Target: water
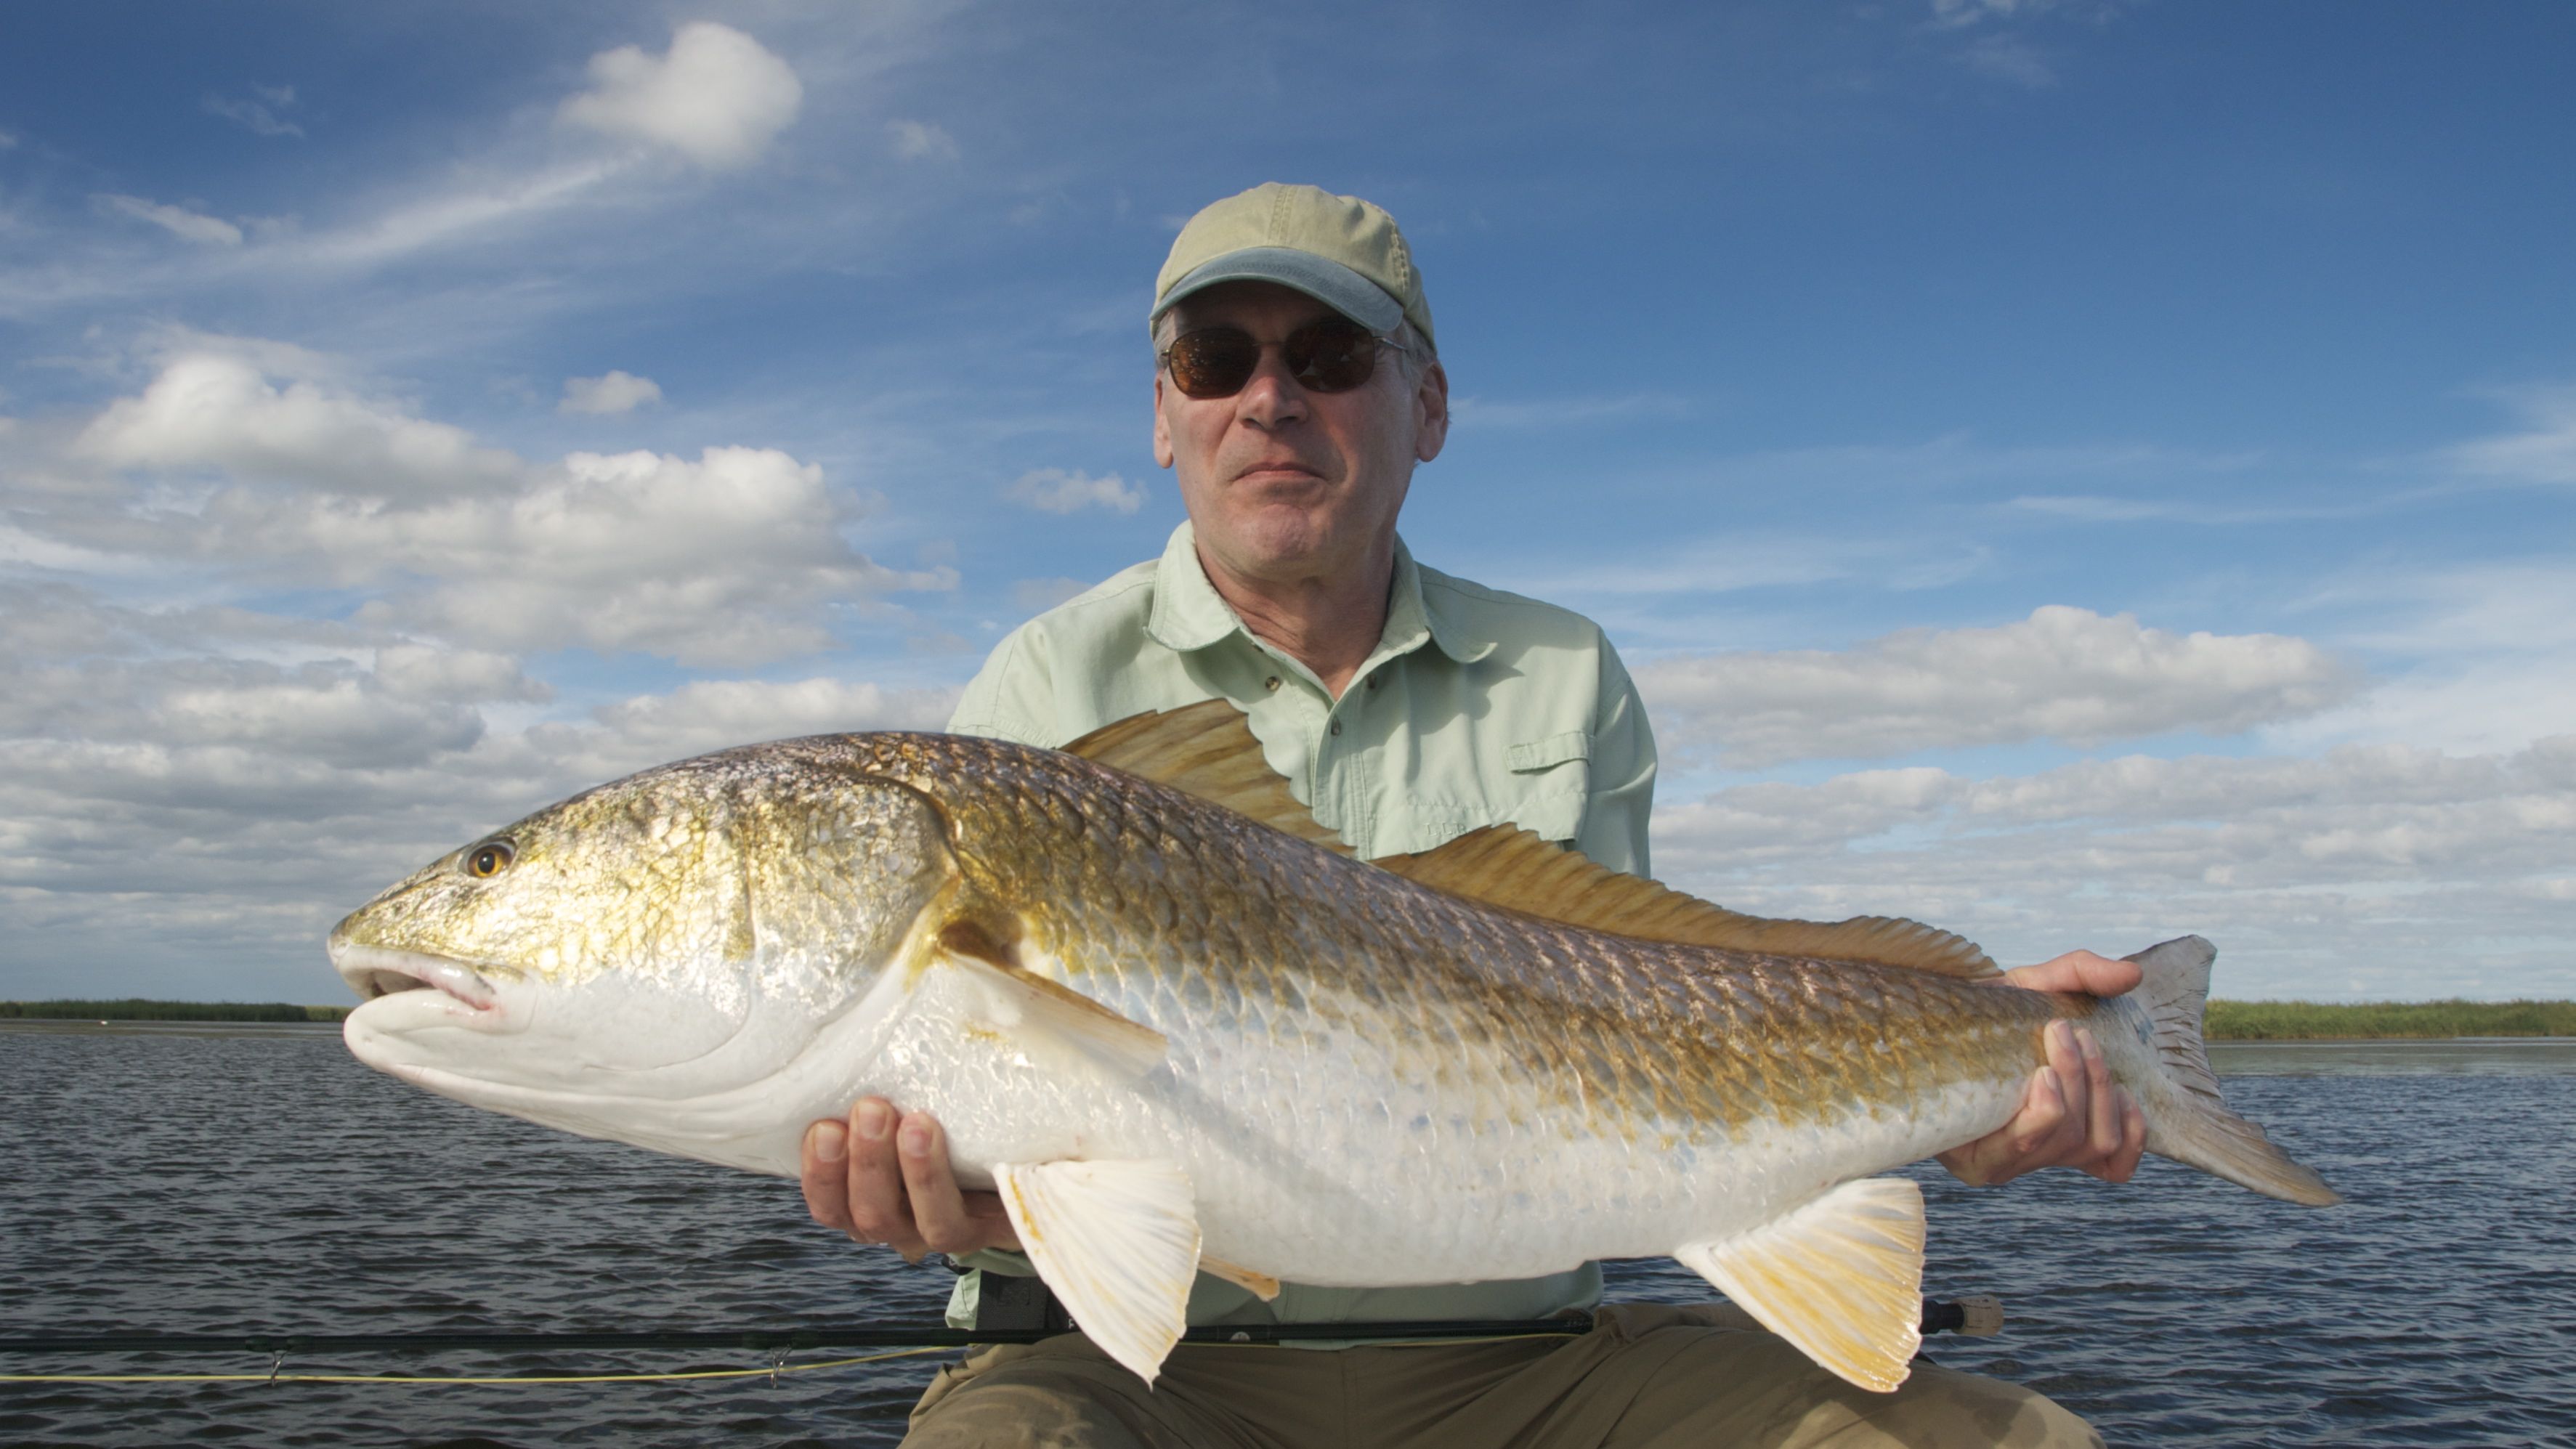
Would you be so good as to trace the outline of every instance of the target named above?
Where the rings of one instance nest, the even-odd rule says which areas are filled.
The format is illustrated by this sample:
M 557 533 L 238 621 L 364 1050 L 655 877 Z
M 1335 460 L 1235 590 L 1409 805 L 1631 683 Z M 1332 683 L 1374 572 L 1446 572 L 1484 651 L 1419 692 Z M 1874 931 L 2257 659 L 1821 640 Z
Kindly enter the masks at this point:
M 808 1223 L 793 1185 L 564 1136 L 433 1098 L 356 1065 L 330 1028 L 0 1023 L 0 1333 L 655 1329 L 937 1319 L 949 1275 L 851 1245 Z M 2576 1216 L 2564 1204 L 2576 1157 L 2576 1042 L 2235 1045 L 2215 1054 L 2233 1100 L 2352 1199 L 2331 1212 L 2301 1210 L 2151 1159 L 2131 1190 L 2055 1172 L 1986 1192 L 1931 1174 L 1931 1292 L 1999 1294 L 2012 1320 L 1998 1339 L 1931 1341 L 1939 1362 L 2030 1383 L 2096 1421 L 2113 1444 L 2576 1445 Z M 0 1384 L 0 1442 L 14 1444 L 559 1445 L 718 1441 L 741 1445 L 891 1445 L 934 1357 L 736 1382 L 513 1386 Z M 743 1358 L 459 1355 L 293 1362 L 303 1372 L 582 1373 L 744 1366 Z M 0 1371 L 265 1372 L 264 1360 L 197 1357 L 0 1363 Z M 1706 1291 L 1671 1264 L 1615 1264 L 1613 1296 L 1696 1300 Z

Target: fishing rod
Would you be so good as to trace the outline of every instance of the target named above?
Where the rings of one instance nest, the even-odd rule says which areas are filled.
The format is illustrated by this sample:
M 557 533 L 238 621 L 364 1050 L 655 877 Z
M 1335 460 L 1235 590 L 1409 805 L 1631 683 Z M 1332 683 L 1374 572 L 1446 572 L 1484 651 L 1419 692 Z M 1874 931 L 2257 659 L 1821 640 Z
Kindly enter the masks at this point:
M 310 1358 L 344 1353 L 481 1351 L 522 1352 L 647 1349 L 738 1350 L 771 1353 L 833 1348 L 910 1347 L 939 1348 L 1041 1341 L 1065 1331 L 1054 1327 L 954 1329 L 941 1325 L 826 1324 L 792 1329 L 745 1328 L 690 1331 L 556 1331 L 513 1333 L 404 1332 L 365 1334 L 252 1333 L 248 1334 L 95 1334 L 0 1337 L 0 1355 L 252 1353 Z M 1350 1338 L 1432 1340 L 1583 1334 L 1592 1328 L 1588 1316 L 1522 1320 L 1415 1321 L 1217 1325 L 1190 1328 L 1181 1337 L 1189 1343 L 1265 1344 Z M 1989 1296 L 1952 1301 L 1925 1299 L 1921 1329 L 1926 1336 L 1945 1331 L 1980 1337 L 1998 1332 L 2003 1322 L 2000 1302 Z

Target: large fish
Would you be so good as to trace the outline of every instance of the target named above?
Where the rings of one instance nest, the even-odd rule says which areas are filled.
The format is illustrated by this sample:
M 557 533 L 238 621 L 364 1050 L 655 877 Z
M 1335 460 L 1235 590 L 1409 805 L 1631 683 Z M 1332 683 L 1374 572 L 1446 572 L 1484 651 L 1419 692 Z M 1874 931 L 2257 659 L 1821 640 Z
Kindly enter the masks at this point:
M 1150 1381 L 1176 1338 L 1197 1269 L 1253 1286 L 1425 1284 L 1545 1275 L 1593 1258 L 1672 1255 L 1835 1373 L 1877 1390 L 1901 1383 L 1917 1343 L 1924 1210 L 1911 1181 L 1869 1176 L 1984 1135 L 2012 1117 L 2055 1018 L 2088 1022 L 2146 1115 L 2149 1149 L 2289 1201 L 2326 1205 L 2336 1196 L 2223 1105 L 2198 1032 L 2212 949 L 2188 936 L 2140 954 L 2147 984 L 2116 1000 L 1995 988 L 1993 963 L 1961 939 L 1907 921 L 1783 922 L 1734 915 L 1498 826 L 1417 857 L 1357 862 L 1288 795 L 1233 707 L 1218 701 L 1115 724 L 1062 751 L 911 732 L 829 736 L 743 747 L 647 771 L 556 804 L 431 864 L 338 924 L 329 952 L 366 1002 L 347 1019 L 345 1040 L 362 1061 L 441 1094 L 561 1129 L 793 1177 L 802 1127 L 872 1093 L 940 1115 L 961 1183 L 996 1187 L 1038 1272 L 1100 1347 Z

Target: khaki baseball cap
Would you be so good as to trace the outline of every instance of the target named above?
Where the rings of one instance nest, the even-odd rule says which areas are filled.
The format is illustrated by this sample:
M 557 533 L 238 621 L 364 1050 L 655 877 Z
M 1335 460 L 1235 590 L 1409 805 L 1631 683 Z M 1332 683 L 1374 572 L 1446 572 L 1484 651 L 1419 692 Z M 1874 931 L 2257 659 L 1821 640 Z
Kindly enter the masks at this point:
M 1334 195 L 1316 187 L 1272 182 L 1216 202 L 1197 213 L 1181 230 L 1159 275 L 1149 329 L 1181 298 L 1227 280 L 1269 281 L 1304 292 L 1381 335 L 1392 331 L 1399 319 L 1409 320 L 1425 342 L 1436 348 L 1429 309 L 1407 243 L 1386 210 L 1356 197 Z

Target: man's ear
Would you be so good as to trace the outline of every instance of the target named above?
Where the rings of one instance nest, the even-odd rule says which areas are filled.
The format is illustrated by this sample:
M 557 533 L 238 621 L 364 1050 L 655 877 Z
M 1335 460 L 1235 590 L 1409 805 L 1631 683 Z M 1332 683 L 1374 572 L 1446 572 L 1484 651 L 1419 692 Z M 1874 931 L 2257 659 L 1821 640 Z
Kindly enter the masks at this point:
M 1158 467 L 1169 468 L 1173 466 L 1175 457 L 1169 424 L 1164 412 L 1166 375 L 1158 365 L 1154 385 L 1154 419 L 1152 433 L 1153 450 Z
M 1418 383 L 1414 401 L 1417 420 L 1416 459 L 1422 462 L 1433 461 L 1442 450 L 1449 422 L 1448 385 L 1444 368 L 1436 358 L 1427 364 Z

